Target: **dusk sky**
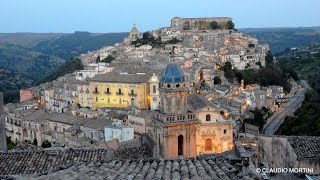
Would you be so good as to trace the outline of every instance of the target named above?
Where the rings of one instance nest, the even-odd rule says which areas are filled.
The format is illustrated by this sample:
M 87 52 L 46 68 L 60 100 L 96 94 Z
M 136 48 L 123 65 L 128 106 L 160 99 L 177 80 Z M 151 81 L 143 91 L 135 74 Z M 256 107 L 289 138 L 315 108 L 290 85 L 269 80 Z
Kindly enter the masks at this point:
M 101 32 L 125 32 L 130 31 L 132 24 L 136 23 L 140 31 L 146 31 L 170 25 L 170 19 L 175 16 L 184 17 L 209 17 L 224 16 L 233 18 L 237 28 L 272 27 L 281 27 L 320 26 L 320 0 L 220 0 L 164 0 L 160 1 L 140 0 L 1 0 L 0 5 L 0 32 L 71 32 L 78 31 Z

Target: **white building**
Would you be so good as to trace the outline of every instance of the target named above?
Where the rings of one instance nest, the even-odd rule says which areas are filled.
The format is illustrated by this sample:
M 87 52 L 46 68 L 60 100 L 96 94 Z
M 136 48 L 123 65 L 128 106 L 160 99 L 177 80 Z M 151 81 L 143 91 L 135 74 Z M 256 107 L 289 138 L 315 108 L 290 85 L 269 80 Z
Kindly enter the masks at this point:
M 122 124 L 118 122 L 114 122 L 111 126 L 105 127 L 105 141 L 109 141 L 114 139 L 118 139 L 120 143 L 121 142 L 131 140 L 134 138 L 134 128 L 132 128 L 121 125 Z

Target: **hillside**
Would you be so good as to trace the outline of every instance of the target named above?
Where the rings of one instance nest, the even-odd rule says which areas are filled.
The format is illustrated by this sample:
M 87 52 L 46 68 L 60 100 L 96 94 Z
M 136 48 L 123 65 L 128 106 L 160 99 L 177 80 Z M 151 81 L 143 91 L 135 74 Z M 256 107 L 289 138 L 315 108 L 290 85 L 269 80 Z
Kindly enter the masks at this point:
M 285 121 L 280 127 L 277 132 L 277 134 L 286 135 L 305 135 L 320 136 L 320 71 L 320 44 L 316 44 L 304 47 L 293 50 L 288 50 L 279 55 L 279 61 L 283 68 L 290 69 L 297 72 L 298 76 L 303 79 L 307 81 L 314 90 L 308 91 L 306 95 L 305 101 L 303 102 L 301 107 L 294 113 L 294 117 L 286 117 Z
M 84 32 L 78 32 L 70 34 L 54 33 L 0 33 L 0 91 L 4 91 L 4 99 L 6 103 L 11 102 L 17 102 L 19 99 L 19 88 L 26 88 L 41 82 L 51 81 L 64 74 L 73 72 L 74 70 L 82 68 L 80 61 L 71 60 L 72 58 L 86 52 L 99 49 L 104 46 L 112 45 L 118 42 L 122 42 L 127 33 L 110 33 L 100 34 Z
M 297 47 L 301 47 L 320 42 L 320 27 L 299 27 L 295 28 L 257 28 L 239 29 L 240 32 L 243 32 L 248 34 L 256 38 L 262 43 L 269 44 L 272 51 L 275 55 L 289 48 Z
M 37 80 L 41 77 L 50 72 L 65 62 L 65 60 L 61 58 L 52 56 L 37 52 L 28 50 L 22 47 L 22 46 L 5 43 L 0 44 L 0 68 L 8 69 L 14 72 L 22 74 L 27 77 L 33 80 Z
M 22 75 L 8 70 L 2 69 L 0 69 L 0 92 L 4 92 L 4 101 L 5 103 L 10 102 L 18 102 L 19 100 L 19 89 L 21 88 L 30 87 L 30 86 L 33 82 L 32 80 L 27 78 Z
M 35 47 L 31 48 L 31 50 L 43 53 L 48 55 L 52 55 L 57 56 L 64 59 L 69 59 L 76 56 L 80 55 L 82 53 L 86 53 L 89 51 L 100 49 L 101 47 L 110 45 L 114 45 L 115 43 L 122 42 L 124 38 L 129 34 L 127 33 L 114 33 L 98 34 L 94 34 L 86 32 L 77 32 L 52 40 L 48 40 L 39 42 Z
M 278 60 L 283 68 L 292 70 L 296 72 L 299 76 L 301 78 L 307 81 L 316 92 L 320 93 L 320 43 L 292 50 L 288 50 L 280 54 L 279 55 Z
M 71 34 L 53 33 L 47 33 L 43 34 L 35 33 L 24 33 L 0 34 L 0 68 L 8 69 L 18 73 L 20 73 L 35 81 L 39 80 L 61 65 L 67 60 L 86 52 L 98 49 L 104 46 L 112 45 L 115 43 L 123 41 L 124 37 L 127 36 L 127 33 L 111 33 L 99 34 L 84 32 L 76 32 Z

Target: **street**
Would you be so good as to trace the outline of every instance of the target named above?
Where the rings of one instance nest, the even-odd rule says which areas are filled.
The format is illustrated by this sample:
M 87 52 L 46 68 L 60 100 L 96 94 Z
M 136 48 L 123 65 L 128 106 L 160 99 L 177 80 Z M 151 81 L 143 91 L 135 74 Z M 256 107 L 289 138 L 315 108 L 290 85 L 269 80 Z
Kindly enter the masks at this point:
M 299 89 L 295 96 L 281 109 L 273 114 L 267 121 L 267 122 L 264 127 L 262 133 L 263 131 L 265 135 L 273 135 L 277 130 L 283 122 L 286 116 L 291 115 L 300 107 L 302 102 L 304 101 L 305 95 L 306 90 L 310 88 L 309 84 L 304 80 L 301 80 L 300 83 L 303 88 Z

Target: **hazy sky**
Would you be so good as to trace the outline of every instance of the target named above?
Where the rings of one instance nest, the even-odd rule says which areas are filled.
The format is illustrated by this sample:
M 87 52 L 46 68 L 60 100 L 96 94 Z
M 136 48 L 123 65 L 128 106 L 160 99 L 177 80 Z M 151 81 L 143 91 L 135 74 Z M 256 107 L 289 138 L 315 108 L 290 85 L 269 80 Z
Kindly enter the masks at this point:
M 163 0 L 159 1 L 145 0 L 0 0 L 0 32 L 71 32 L 78 31 L 101 32 L 125 32 L 130 30 L 133 23 L 136 23 L 140 31 L 144 31 L 159 28 L 157 27 L 169 26 L 171 18 L 175 16 L 186 17 L 202 17 L 225 16 L 232 17 L 236 25 L 236 28 L 259 27 L 286 27 L 309 26 L 320 26 L 320 0 Z

